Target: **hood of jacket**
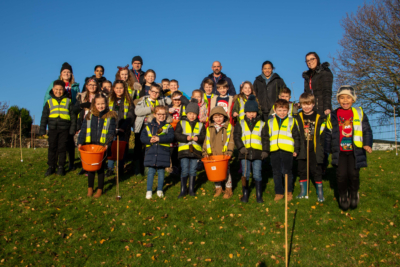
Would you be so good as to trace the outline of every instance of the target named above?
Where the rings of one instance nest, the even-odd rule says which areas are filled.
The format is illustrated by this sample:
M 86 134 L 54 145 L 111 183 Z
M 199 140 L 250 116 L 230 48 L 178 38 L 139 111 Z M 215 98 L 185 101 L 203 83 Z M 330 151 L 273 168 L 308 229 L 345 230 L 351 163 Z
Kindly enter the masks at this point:
M 271 76 L 269 83 L 270 83 L 275 79 L 281 79 L 281 78 L 277 73 L 273 73 Z M 263 82 L 265 82 L 265 80 L 261 74 L 255 78 L 257 79 L 256 80 Z
M 326 62 L 323 63 L 316 67 L 315 72 L 316 73 L 320 73 L 320 72 L 325 70 L 329 70 L 330 63 Z M 309 69 L 309 70 L 303 72 L 303 73 L 302 77 L 306 79 L 308 79 L 313 71 L 314 70 Z
M 97 117 L 100 117 L 102 119 L 109 118 L 113 118 L 117 120 L 118 116 L 118 114 L 114 111 L 109 111 L 108 107 L 107 109 L 104 110 L 100 112 L 96 109 L 91 109 L 86 116 L 86 120 L 90 120 L 90 115 L 92 114 Z
M 210 73 L 212 74 L 208 75 L 208 79 L 209 78 L 213 80 L 214 76 L 214 73 Z M 224 73 L 223 73 L 221 71 L 221 77 L 219 77 L 223 79 L 227 77 Z
M 229 124 L 229 118 L 224 108 L 219 106 L 217 106 L 213 108 L 210 112 L 209 119 L 210 117 L 210 122 L 213 123 L 214 123 L 212 116 L 216 114 L 222 114 L 225 118 L 224 122 L 228 122 Z

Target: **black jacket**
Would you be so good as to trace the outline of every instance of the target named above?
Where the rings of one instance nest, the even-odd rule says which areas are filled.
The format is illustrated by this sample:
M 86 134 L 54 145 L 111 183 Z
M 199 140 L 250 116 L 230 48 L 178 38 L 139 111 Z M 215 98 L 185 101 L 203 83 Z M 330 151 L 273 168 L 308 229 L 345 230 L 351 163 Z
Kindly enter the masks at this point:
M 141 85 L 144 81 L 144 77 L 145 71 L 144 73 L 141 69 L 137 72 L 140 74 L 139 81 L 138 81 Z M 130 70 L 135 77 L 135 81 L 137 80 L 136 77 L 137 76 L 133 73 L 135 73 L 133 69 L 130 69 Z
M 340 150 L 340 139 L 339 126 L 337 114 L 337 108 L 328 117 L 332 124 L 332 130 L 325 128 L 325 142 L 324 149 L 325 153 L 332 153 L 332 165 L 338 165 L 339 156 Z M 373 134 L 369 122 L 367 115 L 364 113 L 362 122 L 363 142 L 363 146 L 370 146 L 372 149 L 373 139 Z M 356 164 L 355 168 L 360 169 L 358 168 L 367 167 L 367 161 L 366 152 L 363 148 L 359 148 L 355 146 L 353 141 L 353 150 Z
M 129 142 L 129 140 L 131 132 L 131 128 L 135 122 L 136 116 L 134 111 L 135 109 L 133 102 L 128 109 L 127 116 L 126 114 L 126 119 L 124 119 L 124 104 L 123 100 L 121 100 L 118 112 L 117 111 L 118 116 L 116 124 L 116 129 L 122 129 L 125 131 L 123 132 L 117 132 L 120 137 L 120 141 L 124 141 Z M 113 107 L 113 111 L 116 111 L 117 102 L 114 102 Z
M 262 147 L 262 151 L 251 148 L 247 149 L 248 153 L 246 159 L 251 160 L 261 160 L 262 158 L 261 156 L 262 152 L 268 152 L 269 144 L 268 139 L 269 141 L 268 132 L 268 128 L 265 124 L 261 132 Z M 242 139 L 242 129 L 240 123 L 241 122 L 237 122 L 235 126 L 234 133 L 234 141 L 236 146 L 239 151 L 244 145 Z M 261 120 L 261 116 L 258 115 L 256 118 L 251 121 L 245 116 L 244 120 L 246 121 L 249 128 L 252 132 L 256 123 Z M 244 159 L 245 159 L 245 155 L 239 152 L 238 160 L 239 158 L 239 160 Z
M 47 124 L 49 129 L 56 130 L 68 130 L 71 135 L 75 134 L 76 122 L 76 117 L 72 110 L 72 102 L 71 100 L 69 108 L 70 120 L 65 120 L 60 117 L 54 118 L 49 118 L 50 112 L 50 108 L 48 103 L 47 101 L 45 105 L 43 108 L 41 120 L 40 127 L 39 135 L 44 135 L 46 134 L 46 130 Z M 55 96 L 52 89 L 50 92 L 50 96 L 51 96 L 50 100 L 55 99 L 59 103 L 65 98 L 68 96 L 64 93 L 61 97 L 55 97 Z
M 320 134 L 321 127 L 324 122 L 324 118 L 318 114 L 316 116 L 316 122 L 314 138 L 313 140 L 314 144 L 314 151 L 316 155 L 316 159 L 318 164 L 323 164 L 324 158 L 324 143 L 325 139 L 324 131 Z M 295 117 L 296 118 L 300 136 L 300 151 L 298 157 L 297 155 L 297 160 L 306 160 L 307 158 L 307 142 L 304 131 L 303 112 L 304 111 L 300 111 Z
M 282 88 L 287 86 L 284 81 L 277 73 L 273 73 L 267 86 L 265 79 L 261 75 L 257 76 L 253 84 L 255 94 L 259 101 L 263 114 L 267 114 L 263 118 L 267 118 L 270 111 L 275 102 L 278 98 L 279 93 Z
M 91 125 L 91 140 L 90 144 L 100 144 L 100 139 L 105 118 L 109 118 L 111 119 L 107 135 L 106 136 L 106 141 L 110 147 L 113 139 L 116 127 L 116 123 L 115 119 L 118 115 L 114 112 L 107 109 L 98 114 L 98 116 L 93 115 L 90 123 Z M 85 119 L 82 125 L 80 133 L 79 132 L 77 143 L 81 145 L 85 144 L 87 128 L 87 124 L 88 114 Z
M 300 134 L 297 126 L 295 125 L 294 124 L 292 131 L 292 137 L 294 141 L 294 152 L 298 155 L 300 151 Z M 270 139 L 269 132 L 269 126 L 268 121 L 265 126 L 268 133 L 268 147 L 267 151 L 270 152 L 270 144 L 269 137 Z M 289 118 L 287 116 L 286 118 L 282 120 L 282 122 Z M 276 116 L 272 119 L 278 119 L 278 116 Z
M 315 108 L 318 114 L 323 115 L 326 109 L 332 110 L 332 103 L 331 105 L 332 93 L 333 75 L 329 67 L 329 63 L 325 62 L 320 65 L 314 70 L 310 70 L 303 72 L 304 84 L 304 92 L 314 94 L 315 98 Z M 310 78 L 311 80 L 311 84 L 312 90 L 310 90 Z
M 221 72 L 221 76 L 219 80 L 225 80 L 228 82 L 229 88 L 227 94 L 231 96 L 235 96 L 236 94 L 235 88 L 231 79 Z M 212 72 L 211 74 L 204 78 L 202 82 L 201 81 L 200 90 L 204 91 L 205 93 L 203 85 L 204 81 L 208 78 L 214 81 L 214 84 L 212 94 L 217 95 L 219 95 L 219 93 L 216 88 L 216 84 L 214 79 L 214 75 Z
M 186 123 L 186 121 L 188 121 L 191 127 L 192 132 L 197 122 L 199 122 L 197 118 L 193 121 L 186 120 L 185 119 L 181 120 L 182 121 L 177 124 L 174 134 L 176 142 L 183 143 L 188 143 L 187 138 L 188 135 L 183 134 L 182 132 L 182 128 L 181 123 Z M 184 158 L 196 158 L 201 159 L 202 157 L 202 150 L 198 151 L 195 148 L 191 154 L 190 150 L 179 151 L 178 153 L 178 157 L 179 159 Z M 197 135 L 198 139 L 197 143 L 202 147 L 205 139 L 206 133 L 206 128 L 204 123 L 203 126 L 201 130 L 199 135 Z

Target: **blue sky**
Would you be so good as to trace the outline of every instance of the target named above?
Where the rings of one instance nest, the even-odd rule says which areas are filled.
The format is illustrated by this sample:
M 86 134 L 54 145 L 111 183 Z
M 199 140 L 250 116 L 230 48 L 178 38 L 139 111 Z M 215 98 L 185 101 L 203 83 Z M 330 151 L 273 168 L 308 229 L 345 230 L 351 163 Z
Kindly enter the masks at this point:
M 203 78 L 211 73 L 211 65 L 214 60 L 221 60 L 224 72 L 232 79 L 237 91 L 241 82 L 247 80 L 253 81 L 261 72 L 261 63 L 266 60 L 271 60 L 275 66 L 275 70 L 295 92 L 292 98 L 298 99 L 303 90 L 302 72 L 307 69 L 304 56 L 308 51 L 317 51 L 322 61 L 330 61 L 329 55 L 334 55 L 339 48 L 338 43 L 344 33 L 339 22 L 347 13 L 356 12 L 359 5 L 363 4 L 362 0 L 343 1 L 335 1 L 17 1 L 0 1 L 0 31 L 2 38 L 0 46 L 0 83 L 1 101 L 27 108 L 36 118 L 36 125 L 40 122 L 44 94 L 50 83 L 58 77 L 62 63 L 66 61 L 72 65 L 75 77 L 81 88 L 85 77 L 92 75 L 94 66 L 101 63 L 105 68 L 105 77 L 113 81 L 118 67 L 130 64 L 133 56 L 141 55 L 144 61 L 143 70 L 154 69 L 157 74 L 156 82 L 160 82 L 162 78 L 178 79 L 180 85 L 180 89 L 190 95 L 191 91 L 198 88 Z

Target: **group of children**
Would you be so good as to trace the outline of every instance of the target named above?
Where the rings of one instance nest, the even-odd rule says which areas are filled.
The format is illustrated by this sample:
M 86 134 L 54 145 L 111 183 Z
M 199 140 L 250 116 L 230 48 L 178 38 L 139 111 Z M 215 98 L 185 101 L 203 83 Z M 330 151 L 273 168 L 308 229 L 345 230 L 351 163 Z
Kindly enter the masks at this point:
M 332 164 L 337 166 L 337 177 L 339 192 L 339 203 L 342 209 L 356 208 L 358 203 L 359 169 L 366 166 L 366 151 L 372 153 L 372 132 L 366 115 L 361 108 L 351 107 L 356 99 L 355 90 L 349 86 L 342 86 L 337 93 L 337 99 L 340 107 L 325 118 L 316 113 L 314 108 L 315 100 L 313 94 L 303 93 L 300 97 L 301 112 L 297 111 L 297 106 L 289 101 L 291 92 L 288 88 L 282 88 L 267 121 L 264 121 L 257 98 L 254 94 L 253 85 L 247 81 L 242 83 L 239 95 L 233 97 L 226 94 L 229 87 L 227 81 L 219 80 L 216 85 L 219 95 L 211 94 L 214 83 L 211 79 L 206 79 L 203 84 L 204 91 L 194 90 L 189 101 L 179 89 L 178 81 L 164 79 L 160 85 L 154 82 L 156 74 L 153 70 L 146 71 L 143 84 L 132 83 L 132 72 L 126 67 L 118 70 L 114 84 L 104 79 L 100 87 L 96 78 L 89 78 L 85 84 L 86 92 L 78 94 L 76 103 L 73 107 L 65 93 L 65 83 L 60 80 L 55 81 L 48 101 L 43 110 L 41 125 L 41 134 L 49 124 L 49 166 L 46 176 L 55 172 L 56 160 L 59 156 L 59 166 L 58 174 L 64 175 L 63 167 L 65 163 L 66 135 L 75 133 L 74 129 L 78 130 L 78 147 L 87 144 L 99 144 L 105 146 L 110 152 L 111 142 L 119 134 L 120 139 L 128 142 L 134 138 L 135 157 L 141 169 L 147 168 L 147 187 L 146 198 L 151 200 L 154 176 L 158 174 L 157 196 L 164 197 L 163 186 L 165 170 L 181 175 L 181 189 L 178 198 L 188 195 L 196 196 L 194 187 L 198 168 L 201 159 L 210 155 L 232 155 L 236 146 L 241 166 L 242 202 L 249 202 L 249 177 L 252 172 L 255 185 L 257 202 L 262 204 L 262 170 L 269 167 L 265 160 L 269 157 L 275 186 L 275 202 L 284 198 L 284 176 L 288 175 L 288 201 L 292 200 L 293 184 L 293 160 L 297 158 L 301 192 L 296 198 L 305 198 L 308 194 L 307 175 L 308 167 L 316 186 L 318 201 L 323 202 L 322 168 L 326 155 L 332 152 Z M 223 188 L 223 182 L 215 183 L 215 198 L 222 194 L 225 199 L 232 197 L 232 179 L 229 166 Z M 105 174 L 105 162 L 98 171 L 98 189 L 94 197 L 100 197 L 103 189 L 104 177 L 113 173 L 114 161 L 109 160 Z M 95 172 L 88 172 L 88 197 L 93 195 Z M 124 158 L 119 162 L 122 169 L 129 149 L 127 145 Z M 136 134 L 131 136 L 132 126 Z

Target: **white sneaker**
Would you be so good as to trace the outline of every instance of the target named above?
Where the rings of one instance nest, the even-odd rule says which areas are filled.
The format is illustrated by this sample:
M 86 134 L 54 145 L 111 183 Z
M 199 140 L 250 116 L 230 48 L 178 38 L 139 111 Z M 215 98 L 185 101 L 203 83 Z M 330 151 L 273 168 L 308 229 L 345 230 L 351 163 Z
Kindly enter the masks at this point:
M 146 199 L 151 199 L 152 197 L 152 191 L 147 191 L 146 194 Z
M 157 193 L 158 197 L 163 198 L 164 196 L 163 191 L 157 191 Z

